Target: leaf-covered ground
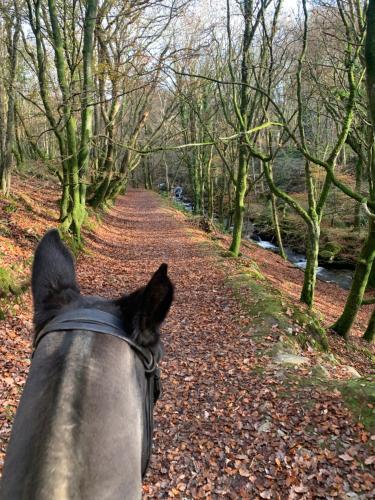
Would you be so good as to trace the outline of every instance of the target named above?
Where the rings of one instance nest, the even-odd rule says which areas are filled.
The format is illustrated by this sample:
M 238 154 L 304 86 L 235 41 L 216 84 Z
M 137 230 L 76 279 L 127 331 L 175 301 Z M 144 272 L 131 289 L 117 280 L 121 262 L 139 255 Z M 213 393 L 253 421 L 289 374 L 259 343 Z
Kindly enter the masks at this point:
M 267 498 L 271 499 L 318 498 L 373 498 L 375 494 L 375 436 L 355 421 L 343 402 L 341 394 L 335 385 L 314 380 L 310 377 L 312 366 L 318 362 L 319 355 L 311 350 L 303 353 L 309 362 L 297 368 L 286 368 L 272 361 L 270 350 L 283 336 L 283 325 L 274 319 L 271 310 L 262 315 L 259 293 L 251 295 L 242 285 L 234 289 L 230 278 L 241 274 L 249 263 L 244 257 L 241 263 L 223 256 L 219 244 L 188 224 L 183 216 L 162 203 L 155 193 L 131 190 L 106 216 L 104 224 L 87 234 L 87 252 L 78 258 L 78 273 L 83 292 L 113 297 L 145 284 L 160 262 L 169 262 L 171 276 L 176 286 L 176 300 L 163 329 L 165 352 L 162 368 L 164 394 L 156 408 L 154 451 L 150 468 L 144 484 L 144 498 Z M 31 301 L 28 293 L 6 306 L 1 337 L 2 408 L 1 421 L 2 453 L 5 448 L 12 420 L 29 364 L 31 329 Z M 11 215 L 20 238 L 15 242 L 28 256 L 37 239 L 24 237 L 27 213 Z M 31 208 L 32 234 L 40 235 L 45 230 L 36 209 Z M 341 369 L 334 366 L 328 368 L 333 379 L 343 376 Z M 286 305 L 285 319 L 295 326 L 292 314 Z M 56 216 L 51 201 L 50 226 Z M 42 190 L 34 196 L 44 196 Z

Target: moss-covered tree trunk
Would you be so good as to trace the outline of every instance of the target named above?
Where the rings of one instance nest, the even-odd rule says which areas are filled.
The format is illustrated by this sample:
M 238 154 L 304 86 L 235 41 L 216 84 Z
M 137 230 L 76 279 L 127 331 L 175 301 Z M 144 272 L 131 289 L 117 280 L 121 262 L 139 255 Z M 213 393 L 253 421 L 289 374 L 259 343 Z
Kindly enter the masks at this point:
M 308 199 L 308 211 L 293 198 L 275 185 L 272 174 L 272 170 L 268 162 L 263 159 L 263 168 L 269 186 L 273 194 L 284 200 L 304 221 L 307 227 L 306 250 L 306 257 L 307 261 L 304 276 L 304 280 L 300 300 L 312 308 L 314 297 L 314 291 L 316 280 L 316 271 L 318 263 L 320 228 L 322 213 L 322 208 L 324 205 L 325 197 L 328 193 L 328 184 L 323 188 L 318 204 L 316 200 L 315 186 L 309 161 L 305 161 L 305 176 Z
M 361 250 L 354 275 L 352 285 L 342 314 L 332 327 L 340 336 L 347 338 L 350 330 L 362 303 L 374 261 L 375 255 L 375 215 L 370 215 L 368 234 L 367 238 Z M 367 32 L 365 46 L 365 54 L 367 91 L 369 106 L 369 116 L 371 124 L 370 137 L 370 144 L 374 145 L 375 113 L 375 0 L 369 0 L 367 12 Z M 374 198 L 375 162 L 373 151 L 374 147 L 372 146 L 369 157 L 370 194 L 372 201 Z M 365 334 L 366 340 L 372 340 L 373 336 L 374 323 L 374 319 L 372 316 Z
M 274 231 L 275 236 L 278 247 L 279 247 L 280 255 L 285 261 L 287 259 L 283 245 L 280 228 L 279 221 L 277 206 L 275 193 L 271 190 L 271 201 L 272 215 Z M 269 164 L 269 175 L 273 181 L 273 170 L 271 164 Z
M 306 257 L 306 268 L 304 274 L 304 280 L 300 299 L 310 307 L 313 305 L 314 295 L 316 280 L 316 271 L 318 263 L 319 246 L 320 228 L 318 220 L 312 220 L 307 226 Z
M 16 92 L 15 85 L 17 65 L 18 55 L 18 44 L 21 26 L 20 16 L 18 15 L 17 2 L 14 3 L 16 14 L 15 20 L 9 20 L 10 25 L 8 29 L 7 41 L 8 49 L 9 71 L 6 79 L 8 103 L 7 104 L 7 115 L 4 148 L 0 157 L 0 189 L 7 197 L 10 193 L 11 170 L 13 159 L 13 151 L 15 135 L 15 102 Z
M 201 195 L 199 170 L 199 166 L 197 156 L 193 153 L 192 158 L 190 164 L 190 172 L 191 184 L 193 192 L 193 213 L 197 215 L 201 213 Z
M 233 220 L 234 226 L 232 236 L 232 241 L 229 249 L 235 257 L 239 255 L 242 236 L 245 207 L 245 197 L 247 189 L 247 173 L 248 169 L 247 160 L 247 146 L 242 142 L 240 145 L 238 167 L 235 191 L 234 208 Z
M 209 160 L 207 164 L 206 176 L 207 176 L 206 182 L 207 186 L 207 214 L 210 220 L 213 221 L 214 215 L 214 179 L 212 171 L 213 148 L 211 148 L 210 156 Z
M 84 27 L 83 56 L 83 83 L 81 101 L 81 139 L 78 147 L 78 136 L 77 123 L 73 106 L 73 100 L 67 74 L 67 66 L 64 42 L 59 21 L 59 16 L 55 0 L 48 0 L 48 8 L 52 30 L 55 65 L 62 98 L 62 107 L 64 118 L 64 138 L 59 138 L 62 145 L 60 149 L 64 151 L 63 168 L 63 192 L 61 204 L 62 229 L 71 232 L 78 246 L 81 244 L 81 228 L 85 215 L 86 187 L 86 173 L 89 160 L 91 145 L 93 113 L 92 102 L 92 64 L 94 44 L 93 40 L 97 11 L 97 0 L 87 0 Z
M 69 189 L 69 198 L 68 211 L 65 218 L 62 222 L 62 228 L 66 231 L 71 231 L 77 244 L 80 245 L 81 241 L 81 227 L 84 216 L 84 207 L 81 206 L 80 189 L 80 181 L 78 159 L 77 136 L 77 125 L 72 104 L 72 98 L 67 78 L 67 70 L 64 52 L 64 44 L 59 23 L 56 2 L 53 0 L 48 0 L 48 5 L 54 45 L 55 64 L 59 85 L 61 91 L 63 102 L 63 112 L 65 123 L 64 129 L 66 142 L 66 151 L 67 155 L 66 164 L 68 169 Z
M 241 77 L 240 103 L 238 108 L 236 103 L 238 121 L 241 134 L 239 138 L 239 153 L 238 166 L 235 190 L 234 215 L 234 225 L 231 244 L 229 249 L 235 257 L 239 255 L 242 235 L 245 207 L 245 197 L 247 189 L 248 163 L 248 150 L 245 135 L 248 124 L 248 117 L 249 91 L 248 87 L 249 79 L 249 56 L 251 41 L 251 24 L 253 3 L 249 0 L 245 0 L 243 6 L 244 30 L 242 42 Z
M 363 167 L 362 162 L 362 158 L 359 156 L 357 159 L 355 169 L 355 188 L 356 192 L 361 193 L 362 187 L 362 171 Z M 359 232 L 360 231 L 361 223 L 361 208 L 360 203 L 356 202 L 355 204 L 353 225 L 355 230 Z
M 52 101 L 49 92 L 49 86 L 47 82 L 47 70 L 48 64 L 42 32 L 41 18 L 42 0 L 34 0 L 34 3 L 27 0 L 28 16 L 28 20 L 35 37 L 36 57 L 35 64 L 38 80 L 40 94 L 44 109 L 45 115 L 54 133 L 59 147 L 59 151 L 62 162 L 62 168 L 63 172 L 61 177 L 62 187 L 62 192 L 60 204 L 60 223 L 67 218 L 70 199 L 69 178 L 69 168 L 67 158 L 68 157 L 64 133 L 61 129 L 60 124 L 55 118 L 52 110 L 53 108 Z
M 108 193 L 111 184 L 112 176 L 112 172 L 106 172 L 105 176 L 100 183 L 96 186 L 95 193 L 93 197 L 90 202 L 93 207 L 96 208 L 103 207 L 103 206 L 105 202 L 107 193 Z
M 272 216 L 273 220 L 274 232 L 277 244 L 279 248 L 279 252 L 281 257 L 285 260 L 287 259 L 283 245 L 283 244 L 280 227 L 277 206 L 276 199 L 275 195 L 271 192 L 271 198 Z
M 363 338 L 369 342 L 373 342 L 375 337 L 375 308 L 374 308 L 369 321 L 368 324 L 367 328 L 363 336 Z
M 347 338 L 352 325 L 360 308 L 363 298 L 375 256 L 375 221 L 370 219 L 368 236 L 360 254 L 355 271 L 351 288 L 346 303 L 344 310 L 342 314 L 332 327 L 333 330 L 343 337 Z
M 94 40 L 94 33 L 96 21 L 98 4 L 98 0 L 87 0 L 84 27 L 83 58 L 83 84 L 81 104 L 82 105 L 81 118 L 81 131 L 80 148 L 78 156 L 80 187 L 80 202 L 82 207 L 86 206 L 87 174 L 90 159 L 91 143 L 93 127 L 93 116 L 94 112 L 93 99 L 94 86 L 93 85 L 93 62 Z
M 225 168 L 223 164 L 222 168 L 222 172 L 217 182 L 218 186 L 218 214 L 219 220 L 221 224 L 224 224 L 224 218 L 225 220 L 224 211 L 224 205 L 225 189 L 226 183 L 225 172 Z

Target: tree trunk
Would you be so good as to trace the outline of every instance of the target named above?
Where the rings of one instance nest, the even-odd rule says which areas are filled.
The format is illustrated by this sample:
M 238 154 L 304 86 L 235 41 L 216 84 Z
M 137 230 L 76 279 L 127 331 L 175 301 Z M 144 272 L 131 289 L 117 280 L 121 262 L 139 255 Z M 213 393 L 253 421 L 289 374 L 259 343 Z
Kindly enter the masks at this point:
M 369 321 L 368 324 L 367 328 L 363 336 L 363 338 L 369 342 L 373 342 L 373 341 L 375 337 L 375 308 L 374 308 Z
M 280 228 L 277 207 L 275 194 L 271 192 L 271 201 L 272 211 L 274 230 L 276 241 L 280 251 L 280 256 L 285 260 L 287 260 L 283 245 Z
M 112 174 L 111 172 L 107 172 L 104 178 L 101 182 L 96 188 L 95 193 L 93 197 L 90 201 L 90 204 L 95 208 L 103 207 L 105 203 L 111 182 L 112 178 Z
M 243 3 L 244 30 L 242 41 L 241 68 L 241 81 L 242 85 L 240 91 L 240 103 L 238 113 L 239 130 L 242 134 L 239 138 L 239 155 L 235 197 L 234 218 L 234 226 L 230 250 L 235 257 L 239 255 L 242 236 L 243 224 L 245 207 L 244 204 L 247 188 L 248 162 L 248 150 L 245 135 L 249 121 L 248 112 L 249 98 L 247 85 L 249 80 L 249 55 L 251 40 L 251 25 L 253 2 L 246 0 Z M 234 107 L 238 108 L 236 102 Z
M 92 137 L 93 123 L 93 114 L 94 110 L 93 101 L 93 84 L 92 71 L 93 61 L 94 39 L 94 32 L 97 14 L 98 0 L 87 0 L 84 27 L 83 58 L 83 84 L 81 106 L 82 104 L 81 123 L 81 135 L 80 150 L 78 156 L 80 187 L 80 201 L 83 211 L 86 203 L 87 172 L 89 163 L 91 146 L 90 142 Z
M 11 171 L 13 159 L 13 151 L 15 132 L 15 84 L 18 55 L 18 44 L 21 26 L 20 18 L 18 14 L 17 3 L 14 3 L 16 14 L 16 18 L 13 26 L 9 26 L 7 37 L 9 64 L 9 73 L 7 81 L 7 91 L 8 97 L 7 108 L 7 119 L 4 148 L 0 163 L 0 189 L 7 197 L 10 193 Z
M 197 159 L 198 158 L 194 157 L 191 161 L 190 168 L 190 172 L 191 182 L 193 193 L 193 213 L 197 215 L 200 214 L 201 209 L 200 200 L 200 192 L 198 174 L 198 168 Z
M 341 336 L 347 338 L 352 325 L 360 308 L 367 285 L 375 255 L 375 221 L 370 219 L 369 226 L 369 231 L 367 239 L 361 251 L 356 267 L 350 292 L 348 296 L 344 310 L 340 317 L 331 328 Z
M 247 146 L 241 142 L 239 154 L 239 160 L 235 194 L 234 219 L 234 225 L 230 250 L 236 258 L 239 254 L 242 236 L 243 225 L 245 206 L 245 196 L 247 189 Z
M 60 216 L 59 220 L 62 224 L 68 216 L 68 212 L 70 200 L 70 194 L 69 171 L 64 160 L 63 165 L 62 188 L 62 194 L 60 204 Z
M 214 213 L 214 188 L 212 172 L 211 167 L 211 158 L 208 164 L 207 169 L 207 199 L 208 197 L 207 204 L 207 210 L 208 218 L 212 221 L 213 221 Z
M 165 176 L 166 190 L 169 195 L 170 189 L 169 172 L 168 163 L 164 158 L 165 168 Z
M 316 281 L 316 271 L 318 264 L 319 245 L 320 229 L 319 222 L 312 220 L 310 224 L 307 225 L 307 234 L 306 255 L 307 259 L 305 272 L 304 275 L 304 281 L 302 290 L 300 300 L 305 303 L 310 307 L 312 307 L 314 298 L 314 293 Z
M 280 251 L 280 256 L 285 260 L 287 260 L 283 245 L 280 228 L 277 208 L 276 197 L 273 191 L 271 189 L 271 200 L 272 214 L 273 220 L 274 232 L 276 239 L 276 241 Z M 272 166 L 273 165 L 269 164 L 269 175 L 273 181 L 273 171 Z
M 198 188 L 199 198 L 199 214 L 204 216 L 205 210 L 204 196 L 205 190 L 205 186 L 204 165 L 203 166 L 204 159 L 204 155 L 202 155 L 202 157 L 200 161 L 199 160 L 198 178 L 199 184 Z
M 362 158 L 358 157 L 356 162 L 355 173 L 355 189 L 357 193 L 361 193 L 362 187 Z M 360 229 L 361 223 L 360 217 L 361 211 L 361 207 L 360 203 L 356 202 L 355 204 L 354 221 L 353 226 L 354 224 L 354 230 L 358 231 L 359 233 Z
M 63 112 L 65 120 L 64 130 L 66 139 L 66 152 L 68 157 L 65 161 L 68 169 L 69 189 L 69 200 L 68 211 L 62 224 L 63 230 L 72 232 L 74 238 L 78 246 L 81 244 L 80 231 L 84 216 L 84 208 L 81 207 L 80 198 L 80 186 L 77 143 L 77 127 L 76 120 L 73 113 L 72 102 L 69 86 L 67 79 L 67 72 L 66 63 L 64 55 L 64 45 L 60 28 L 55 0 L 48 0 L 48 4 L 54 44 L 55 65 L 59 84 L 63 100 Z

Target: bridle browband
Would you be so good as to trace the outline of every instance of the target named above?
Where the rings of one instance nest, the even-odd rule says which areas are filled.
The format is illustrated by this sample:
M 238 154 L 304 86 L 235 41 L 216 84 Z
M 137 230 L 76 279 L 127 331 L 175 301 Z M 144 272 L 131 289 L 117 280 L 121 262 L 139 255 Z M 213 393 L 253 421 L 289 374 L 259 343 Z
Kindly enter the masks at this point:
M 43 327 L 35 336 L 33 344 L 33 356 L 40 342 L 48 333 L 60 331 L 68 332 L 75 330 L 81 330 L 114 336 L 127 343 L 135 352 L 142 362 L 146 376 L 147 386 L 147 394 L 145 400 L 145 445 L 142 455 L 142 476 L 146 472 L 151 453 L 153 425 L 153 409 L 154 405 L 159 398 L 161 390 L 160 375 L 160 370 L 154 354 L 152 350 L 148 348 L 140 346 L 128 337 L 123 323 L 121 319 L 111 314 L 98 309 L 77 308 L 73 310 L 64 312 L 56 316 Z
M 35 351 L 41 339 L 47 334 L 51 332 L 77 330 L 83 330 L 110 335 L 117 337 L 129 344 L 136 352 L 141 359 L 143 363 L 146 373 L 153 373 L 157 367 L 153 353 L 149 349 L 141 347 L 128 337 L 122 320 L 110 313 L 97 309 L 78 308 L 70 311 L 67 311 L 56 316 L 39 331 L 35 337 L 33 345 Z

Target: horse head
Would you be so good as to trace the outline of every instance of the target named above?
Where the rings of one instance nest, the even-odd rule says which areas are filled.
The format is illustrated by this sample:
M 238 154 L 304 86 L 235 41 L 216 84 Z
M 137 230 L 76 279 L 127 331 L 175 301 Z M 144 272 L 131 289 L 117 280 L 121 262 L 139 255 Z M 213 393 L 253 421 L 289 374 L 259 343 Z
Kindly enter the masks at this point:
M 77 281 L 73 256 L 61 240 L 58 231 L 52 230 L 45 235 L 36 249 L 32 275 L 32 290 L 34 305 L 34 352 L 29 374 L 15 419 L 4 468 L 1 497 L 8 500 L 30 498 L 41 500 L 139 498 L 141 493 L 141 480 L 146 470 L 151 450 L 153 405 L 159 394 L 159 374 L 158 363 L 162 354 L 159 329 L 168 312 L 173 299 L 173 287 L 167 275 L 167 265 L 162 263 L 147 285 L 127 295 L 111 300 L 95 296 L 82 296 Z

